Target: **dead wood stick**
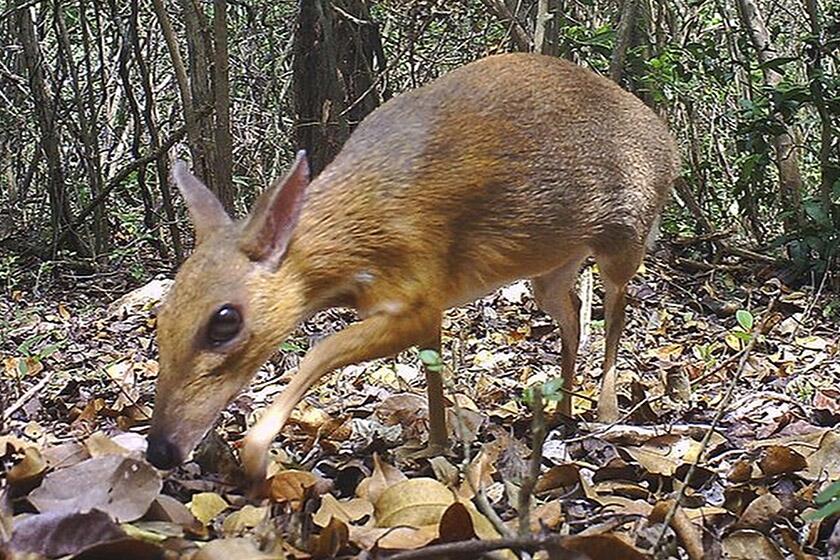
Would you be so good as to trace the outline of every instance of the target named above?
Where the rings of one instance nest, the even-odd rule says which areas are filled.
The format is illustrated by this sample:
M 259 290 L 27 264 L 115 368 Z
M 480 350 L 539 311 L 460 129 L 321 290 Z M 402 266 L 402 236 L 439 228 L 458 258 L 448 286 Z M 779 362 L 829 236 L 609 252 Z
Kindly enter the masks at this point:
M 518 537 L 490 540 L 472 540 L 441 544 L 429 546 L 420 549 L 397 553 L 389 557 L 389 560 L 414 560 L 444 557 L 458 554 L 465 555 L 475 555 L 492 551 L 505 549 L 534 552 L 540 550 L 551 548 L 560 552 L 551 558 L 572 560 L 580 557 L 577 553 L 562 549 L 563 544 L 567 537 L 556 535 L 546 535 L 544 536 Z
M 39 392 L 45 387 L 55 374 L 57 370 L 52 370 L 45 375 L 41 380 L 29 389 L 8 407 L 3 410 L 3 421 L 8 420 L 17 410 L 21 408 Z

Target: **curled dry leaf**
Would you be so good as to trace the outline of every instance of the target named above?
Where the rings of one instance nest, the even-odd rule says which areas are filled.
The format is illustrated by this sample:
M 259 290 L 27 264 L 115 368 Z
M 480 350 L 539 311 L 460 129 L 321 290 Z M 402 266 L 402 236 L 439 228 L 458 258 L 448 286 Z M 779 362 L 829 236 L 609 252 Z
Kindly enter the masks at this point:
M 806 469 L 808 465 L 806 459 L 801 454 L 787 446 L 773 445 L 764 449 L 762 456 L 758 464 L 762 472 L 767 476 L 772 476 L 792 473 Z
M 333 517 L 327 525 L 313 540 L 310 547 L 310 551 L 314 558 L 333 558 L 337 556 L 340 551 L 346 547 L 349 541 L 349 530 L 347 525 L 342 521 Z
M 361 482 L 357 488 L 356 492 L 358 497 L 367 499 L 370 502 L 375 504 L 384 491 L 393 485 L 408 479 L 399 469 L 383 461 L 378 454 L 374 453 L 373 461 L 374 463 L 374 470 L 372 474 Z
M 269 482 L 269 496 L 272 501 L 279 503 L 288 503 L 295 512 L 300 509 L 305 499 L 318 484 L 318 478 L 311 472 L 290 469 L 288 470 L 280 471 L 271 478 Z
M 313 522 L 320 527 L 325 527 L 329 524 L 331 519 L 337 519 L 348 524 L 358 521 L 362 521 L 373 516 L 374 508 L 370 502 L 361 498 L 356 498 L 345 501 L 340 501 L 330 494 L 325 494 L 321 499 L 321 505 L 313 517 Z
M 47 475 L 40 486 L 30 493 L 28 499 L 40 512 L 74 512 L 98 509 L 107 513 L 119 522 L 129 522 L 140 518 L 160 492 L 162 483 L 157 471 L 144 462 L 129 458 L 111 455 L 86 460 L 71 467 L 55 471 Z
M 226 510 L 229 506 L 227 502 L 221 496 L 214 492 L 201 492 L 193 495 L 188 507 L 193 516 L 204 525 L 208 524 L 222 512 Z
M 13 466 L 6 474 L 6 478 L 13 491 L 18 495 L 25 493 L 37 485 L 47 468 L 47 464 L 39 450 L 34 447 L 29 447 L 24 450 L 24 455 L 21 461 Z
M 748 481 L 752 478 L 754 462 L 746 460 L 740 460 L 733 465 L 727 475 L 728 480 L 735 483 L 740 483 Z

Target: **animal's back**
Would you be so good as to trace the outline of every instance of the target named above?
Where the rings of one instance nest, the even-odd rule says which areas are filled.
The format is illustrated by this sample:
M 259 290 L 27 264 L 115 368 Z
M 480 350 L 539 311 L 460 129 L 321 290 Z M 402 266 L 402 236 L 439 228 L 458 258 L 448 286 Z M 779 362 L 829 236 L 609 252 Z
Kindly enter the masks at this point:
M 456 284 L 482 284 L 489 288 L 518 277 L 535 275 L 561 264 L 566 254 L 583 247 L 592 252 L 608 252 L 629 244 L 643 244 L 654 220 L 665 201 L 678 167 L 675 145 L 664 123 L 640 101 L 608 80 L 562 59 L 526 54 L 491 56 L 453 71 L 426 86 L 391 99 L 360 124 L 334 162 L 312 186 L 310 216 L 318 215 L 322 225 L 350 236 L 363 246 L 372 239 L 371 253 L 412 255 L 420 265 L 447 276 Z

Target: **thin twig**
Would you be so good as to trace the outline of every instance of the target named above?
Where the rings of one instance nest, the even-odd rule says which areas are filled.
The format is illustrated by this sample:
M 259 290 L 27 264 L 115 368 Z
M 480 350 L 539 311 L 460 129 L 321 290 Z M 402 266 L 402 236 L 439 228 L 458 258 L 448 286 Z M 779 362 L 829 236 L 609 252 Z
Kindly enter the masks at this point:
M 472 460 L 469 442 L 464 432 L 464 422 L 461 408 L 456 398 L 452 398 L 453 406 L 456 417 L 455 428 L 456 434 L 462 443 L 464 451 L 464 458 L 461 465 L 461 470 L 466 481 L 474 495 L 477 508 L 485 515 L 497 531 L 505 538 L 513 538 L 514 534 L 505 524 L 488 501 L 482 485 L 480 473 L 477 484 L 470 475 L 470 467 Z M 454 395 L 455 389 L 450 375 L 444 375 L 443 379 L 449 392 Z
M 743 351 L 739 365 L 729 384 L 711 424 L 707 430 L 701 442 L 700 447 L 685 477 L 669 510 L 662 523 L 663 527 L 653 547 L 654 552 L 659 551 L 663 543 L 666 532 L 672 521 L 697 468 L 704 454 L 713 433 L 726 411 L 735 389 L 745 369 L 751 352 L 755 345 L 760 333 L 764 332 L 764 324 L 771 315 L 776 299 L 769 304 L 764 314 L 762 321 L 757 323 L 752 331 L 751 339 Z
M 562 547 L 567 537 L 556 535 L 505 538 L 494 540 L 477 540 L 461 541 L 429 546 L 419 549 L 402 552 L 389 556 L 389 560 L 414 560 L 435 558 L 459 554 L 466 555 L 473 555 L 503 549 L 526 551 L 534 552 L 548 547 L 557 548 Z M 565 557 L 574 558 L 574 553 L 569 552 Z M 557 558 L 564 558 L 564 556 L 553 556 Z
M 58 370 L 51 370 L 35 385 L 28 390 L 11 405 L 3 410 L 3 421 L 8 420 L 16 411 L 24 406 L 40 391 L 45 387 Z
M 543 445 L 546 433 L 546 427 L 541 386 L 533 386 L 533 394 L 532 409 L 533 413 L 532 428 L 532 448 L 528 474 L 524 478 L 520 487 L 517 511 L 519 519 L 519 537 L 525 537 L 530 534 L 530 504 L 533 491 L 540 473 L 543 454 Z

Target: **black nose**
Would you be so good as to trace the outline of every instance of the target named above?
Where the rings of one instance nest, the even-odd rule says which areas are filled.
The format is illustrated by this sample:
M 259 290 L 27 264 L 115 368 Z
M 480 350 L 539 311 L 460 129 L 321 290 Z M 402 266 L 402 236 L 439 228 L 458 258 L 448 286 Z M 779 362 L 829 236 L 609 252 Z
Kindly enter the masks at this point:
M 161 437 L 149 436 L 146 457 L 151 464 L 160 469 L 166 470 L 171 469 L 179 465 L 183 462 L 179 449 L 165 437 Z

